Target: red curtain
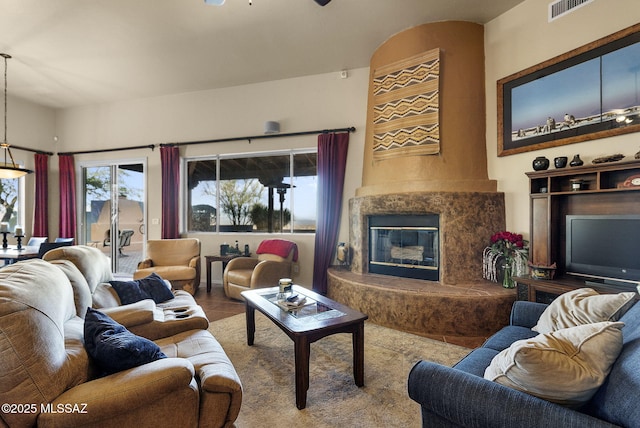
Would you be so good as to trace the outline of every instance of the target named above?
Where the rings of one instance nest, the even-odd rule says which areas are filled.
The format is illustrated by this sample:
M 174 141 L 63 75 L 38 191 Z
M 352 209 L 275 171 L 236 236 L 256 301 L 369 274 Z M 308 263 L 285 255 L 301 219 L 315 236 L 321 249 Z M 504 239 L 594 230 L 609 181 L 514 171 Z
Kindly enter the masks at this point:
M 180 165 L 179 150 L 179 146 L 160 146 L 161 161 L 162 181 L 162 239 L 174 239 L 179 238 L 179 184 L 180 176 L 179 171 Z
M 74 238 L 76 230 L 76 209 L 75 186 L 75 171 L 73 155 L 59 155 L 60 185 L 60 206 L 59 237 L 66 238 Z
M 313 290 L 321 294 L 327 294 L 327 270 L 330 266 L 336 245 L 340 221 L 349 137 L 349 133 L 328 133 L 318 135 L 318 157 L 317 161 L 318 187 L 317 195 L 318 201 L 317 225 L 316 230 L 313 281 Z
M 32 236 L 43 237 L 48 237 L 48 164 L 49 156 L 46 154 L 37 153 L 34 155 L 35 165 L 35 197 L 33 223 Z

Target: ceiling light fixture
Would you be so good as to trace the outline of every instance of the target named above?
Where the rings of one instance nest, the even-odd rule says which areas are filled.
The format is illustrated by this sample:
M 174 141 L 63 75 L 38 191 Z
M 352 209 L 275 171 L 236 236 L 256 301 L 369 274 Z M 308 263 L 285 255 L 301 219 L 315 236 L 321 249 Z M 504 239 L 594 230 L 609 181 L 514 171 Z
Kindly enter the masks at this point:
M 7 60 L 13 57 L 4 53 L 0 53 L 4 60 L 5 69 L 4 67 L 4 138 L 0 145 L 0 149 L 4 150 L 4 163 L 0 163 L 0 178 L 18 178 L 33 172 L 33 171 L 17 166 L 14 160 L 7 141 Z M 10 164 L 8 161 L 9 158 Z

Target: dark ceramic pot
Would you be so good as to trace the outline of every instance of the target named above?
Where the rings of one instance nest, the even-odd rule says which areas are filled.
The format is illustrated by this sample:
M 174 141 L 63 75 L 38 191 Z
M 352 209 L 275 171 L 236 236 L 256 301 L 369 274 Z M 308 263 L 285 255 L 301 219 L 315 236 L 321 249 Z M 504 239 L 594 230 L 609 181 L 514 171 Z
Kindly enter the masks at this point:
M 556 157 L 554 160 L 554 164 L 556 168 L 562 168 L 566 167 L 568 160 L 569 159 L 565 156 L 561 156 L 563 157 Z
M 533 168 L 535 171 L 539 171 L 548 169 L 549 165 L 549 159 L 543 156 L 538 156 L 533 160 L 532 164 Z
M 572 167 L 581 166 L 583 165 L 583 161 L 580 159 L 580 155 L 578 154 L 576 154 L 573 158 L 569 165 Z

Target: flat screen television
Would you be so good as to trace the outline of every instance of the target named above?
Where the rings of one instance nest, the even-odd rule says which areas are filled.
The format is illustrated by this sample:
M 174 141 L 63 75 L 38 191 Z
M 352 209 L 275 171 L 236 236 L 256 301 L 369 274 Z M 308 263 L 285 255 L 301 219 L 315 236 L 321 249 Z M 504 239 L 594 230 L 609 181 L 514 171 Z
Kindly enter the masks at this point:
M 567 274 L 587 278 L 595 281 L 615 285 L 640 284 L 640 255 L 638 251 L 640 243 L 640 215 L 566 215 L 566 248 L 565 261 Z

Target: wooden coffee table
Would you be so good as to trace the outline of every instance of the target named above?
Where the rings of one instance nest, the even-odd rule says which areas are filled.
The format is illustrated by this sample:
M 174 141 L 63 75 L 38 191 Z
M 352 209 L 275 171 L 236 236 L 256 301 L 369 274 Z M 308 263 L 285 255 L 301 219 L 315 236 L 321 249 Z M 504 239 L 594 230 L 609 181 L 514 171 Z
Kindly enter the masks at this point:
M 287 311 L 278 306 L 274 299 L 278 291 L 278 287 L 249 290 L 241 293 L 245 300 L 247 332 L 247 342 L 249 346 L 253 346 L 255 331 L 255 313 L 256 309 L 272 321 L 294 341 L 296 392 L 296 407 L 303 410 L 306 406 L 307 391 L 309 387 L 309 368 L 310 344 L 324 337 L 338 333 L 351 333 L 353 345 L 353 367 L 355 384 L 360 387 L 364 385 L 364 322 L 368 316 L 305 288 L 294 284 L 293 293 L 303 295 L 316 302 L 297 310 Z

